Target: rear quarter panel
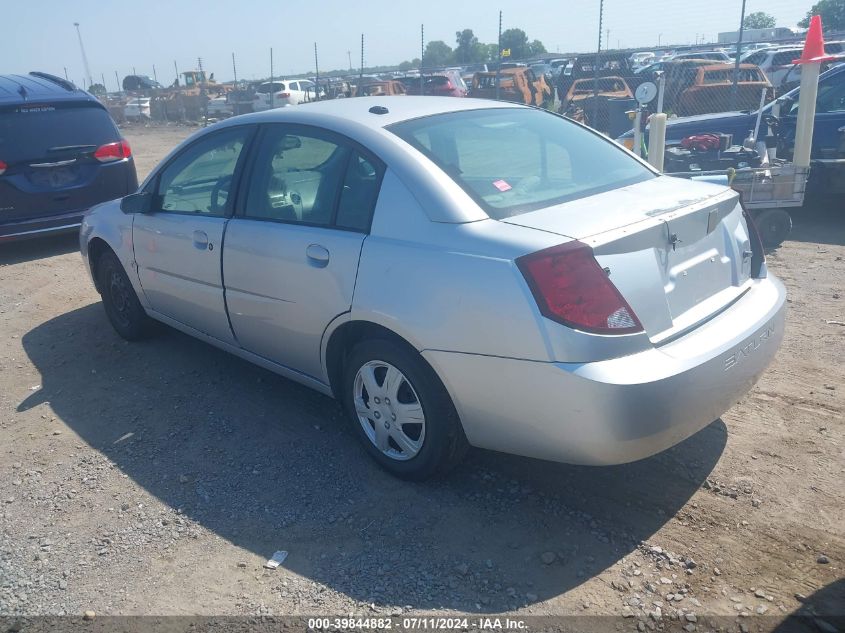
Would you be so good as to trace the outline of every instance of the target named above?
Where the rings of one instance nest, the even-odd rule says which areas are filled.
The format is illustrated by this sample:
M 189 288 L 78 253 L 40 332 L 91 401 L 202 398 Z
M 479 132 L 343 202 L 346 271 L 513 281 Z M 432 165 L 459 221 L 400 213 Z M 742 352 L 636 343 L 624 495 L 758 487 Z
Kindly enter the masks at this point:
M 379 324 L 397 333 L 419 350 L 433 349 L 543 360 L 550 359 L 550 345 L 539 322 L 540 316 L 526 283 L 513 262 L 514 257 L 566 240 L 558 236 L 488 220 L 459 224 L 432 222 L 411 193 L 392 172 L 385 175 L 370 236 L 364 241 L 350 318 Z

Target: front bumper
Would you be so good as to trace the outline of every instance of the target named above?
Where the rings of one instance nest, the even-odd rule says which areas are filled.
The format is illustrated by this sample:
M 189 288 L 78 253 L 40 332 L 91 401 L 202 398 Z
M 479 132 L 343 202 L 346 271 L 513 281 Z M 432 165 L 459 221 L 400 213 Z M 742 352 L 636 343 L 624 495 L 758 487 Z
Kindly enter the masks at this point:
M 469 441 L 473 446 L 549 460 L 581 464 L 603 465 L 624 463 L 644 458 L 675 445 L 717 419 L 752 387 L 776 354 L 784 333 L 786 292 L 780 281 L 772 277 L 753 281 L 748 291 L 732 306 L 692 332 L 672 342 L 629 356 L 593 363 L 553 363 L 427 350 L 422 353 L 438 374 L 453 398 Z

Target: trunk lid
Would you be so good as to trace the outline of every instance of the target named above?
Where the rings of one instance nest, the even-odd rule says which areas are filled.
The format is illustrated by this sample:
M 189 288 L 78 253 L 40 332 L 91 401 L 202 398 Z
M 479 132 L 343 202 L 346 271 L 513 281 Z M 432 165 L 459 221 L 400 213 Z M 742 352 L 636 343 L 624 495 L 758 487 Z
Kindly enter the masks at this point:
M 653 343 L 661 343 L 676 337 L 710 318 L 739 297 L 745 291 L 751 268 L 750 241 L 736 193 L 725 187 L 662 176 L 644 182 L 575 201 L 504 219 L 508 223 L 553 233 L 579 240 L 591 246 L 600 265 L 609 271 L 610 278 L 634 310 Z

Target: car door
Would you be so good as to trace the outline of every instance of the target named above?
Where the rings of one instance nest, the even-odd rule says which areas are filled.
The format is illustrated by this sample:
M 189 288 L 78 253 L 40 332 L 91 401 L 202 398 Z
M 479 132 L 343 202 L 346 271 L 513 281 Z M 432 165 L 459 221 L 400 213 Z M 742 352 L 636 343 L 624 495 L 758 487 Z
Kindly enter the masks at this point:
M 255 130 L 254 126 L 238 126 L 224 129 L 204 136 L 188 146 L 168 162 L 150 184 L 154 192 L 153 211 L 136 215 L 133 224 L 133 243 L 140 284 L 150 305 L 156 312 L 225 342 L 235 342 L 226 316 L 221 273 L 221 257 L 223 237 L 234 200 L 231 195 L 245 154 L 244 149 Z
M 268 123 L 261 132 L 249 180 L 238 200 L 238 211 L 227 230 L 223 256 L 223 271 L 230 322 L 240 345 L 248 351 L 318 379 L 323 379 L 320 349 L 322 336 L 330 322 L 351 307 L 361 247 L 369 228 L 383 173 L 383 165 L 366 151 L 342 137 L 311 127 Z

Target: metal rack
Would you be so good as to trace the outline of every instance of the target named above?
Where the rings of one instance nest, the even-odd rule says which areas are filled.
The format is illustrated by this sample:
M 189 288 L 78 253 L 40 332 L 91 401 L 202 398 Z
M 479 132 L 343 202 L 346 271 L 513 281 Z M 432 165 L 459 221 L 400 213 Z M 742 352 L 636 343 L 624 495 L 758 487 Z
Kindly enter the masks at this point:
M 667 174 L 672 176 L 690 178 L 727 176 L 728 184 L 742 195 L 743 204 L 750 210 L 755 209 L 800 207 L 803 203 L 809 171 L 809 167 L 798 167 L 791 163 L 786 163 L 767 167 L 734 169 L 711 171 L 682 172 Z

